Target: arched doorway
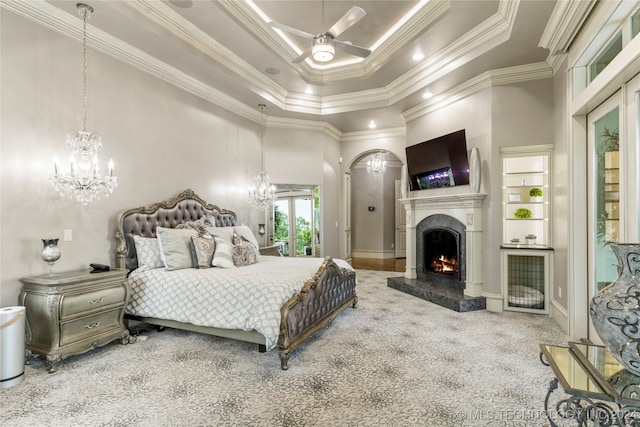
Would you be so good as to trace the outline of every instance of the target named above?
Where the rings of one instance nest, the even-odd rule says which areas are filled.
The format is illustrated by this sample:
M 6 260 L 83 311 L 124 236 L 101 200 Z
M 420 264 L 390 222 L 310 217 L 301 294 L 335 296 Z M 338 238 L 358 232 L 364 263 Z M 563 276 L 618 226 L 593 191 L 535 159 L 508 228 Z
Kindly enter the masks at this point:
M 391 270 L 395 269 L 394 260 L 405 255 L 397 249 L 403 249 L 405 241 L 404 226 L 404 207 L 397 202 L 400 197 L 400 183 L 404 164 L 397 156 L 390 152 L 378 150 L 369 150 L 358 155 L 353 161 L 348 169 L 345 183 L 346 225 L 345 229 L 346 247 L 352 261 L 363 262 L 375 265 L 389 265 Z M 375 155 L 384 163 L 385 169 L 384 173 L 375 173 Z

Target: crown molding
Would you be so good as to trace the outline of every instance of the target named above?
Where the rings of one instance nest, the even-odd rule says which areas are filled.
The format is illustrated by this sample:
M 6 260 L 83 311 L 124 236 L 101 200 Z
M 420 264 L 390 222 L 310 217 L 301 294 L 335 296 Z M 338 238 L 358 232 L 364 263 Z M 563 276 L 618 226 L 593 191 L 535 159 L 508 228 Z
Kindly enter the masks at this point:
M 92 26 L 87 33 L 87 46 L 111 56 L 184 90 L 242 117 L 259 123 L 261 119 L 260 113 L 220 91 L 200 82 L 177 69 L 114 37 Z M 13 0 L 3 0 L 0 6 L 6 9 L 75 40 L 82 40 L 82 24 L 81 20 L 42 0 L 31 0 L 26 2 Z
M 416 37 L 426 28 L 443 15 L 450 7 L 450 0 L 434 1 L 423 1 L 419 10 L 411 17 L 392 35 L 371 52 L 368 58 L 343 61 L 331 64 L 317 64 L 310 61 L 304 61 L 299 64 L 291 64 L 297 73 L 311 84 L 325 84 L 346 79 L 359 78 L 366 78 L 391 59 L 396 50 Z M 268 26 L 264 20 L 265 14 L 261 15 L 247 2 L 242 2 L 235 0 L 219 0 L 218 4 L 237 22 L 250 32 L 259 40 L 266 40 L 265 46 L 281 57 L 285 62 L 290 62 L 302 52 L 289 44 L 283 33 Z
M 559 55 L 567 52 L 576 35 L 592 9 L 596 5 L 596 0 L 565 0 L 557 2 L 550 18 L 539 42 L 538 46 L 549 50 L 552 55 Z
M 376 139 L 385 139 L 397 137 L 406 137 L 406 127 L 398 127 L 396 128 L 392 128 L 369 130 L 360 131 L 348 132 L 342 134 L 341 142 L 346 142 L 369 141 Z
M 243 61 L 160 2 L 144 0 L 138 0 L 126 4 L 149 16 L 156 23 L 221 63 L 241 78 L 243 82 L 256 93 L 284 110 L 323 115 L 388 106 L 402 97 L 418 90 L 429 82 L 428 72 L 443 69 L 451 70 L 452 63 L 465 59 L 465 55 L 473 55 L 473 50 L 490 41 L 496 43 L 503 37 L 507 37 L 514 19 L 518 1 L 501 0 L 499 11 L 439 55 L 438 61 L 423 69 L 402 77 L 382 88 L 323 97 L 288 92 Z M 242 117 L 260 123 L 262 118 L 256 109 L 245 104 L 132 46 L 92 26 L 86 40 L 90 47 L 113 57 Z M 542 69 L 537 63 L 508 69 L 490 71 L 422 104 L 405 111 L 402 116 L 408 121 L 483 89 L 488 84 L 506 84 L 549 77 L 551 70 L 546 63 Z M 6 9 L 75 40 L 82 40 L 81 20 L 43 0 L 18 1 L 14 0 L 2 0 L 0 6 Z M 339 130 L 323 122 L 293 121 L 289 123 L 303 122 L 308 130 L 310 123 L 322 123 L 323 132 L 339 140 L 342 136 Z M 225 4 L 237 3 L 230 0 L 223 0 Z M 452 60 L 447 57 L 455 57 L 457 61 Z
M 416 67 L 409 72 L 389 84 L 386 89 L 390 96 L 389 103 L 392 104 L 417 91 L 427 86 L 448 73 L 507 40 L 510 35 L 516 16 L 519 4 L 519 0 L 501 1 L 498 12 L 434 55 L 422 64 Z
M 266 123 L 268 127 L 293 130 L 299 130 L 323 132 L 326 135 L 339 141 L 340 141 L 343 134 L 341 131 L 330 124 L 325 122 L 277 117 L 273 116 L 268 118 Z
M 227 69 L 233 75 L 240 77 L 251 90 L 262 95 L 267 94 L 271 97 L 284 101 L 288 91 L 260 72 L 236 55 L 229 49 L 219 43 L 199 28 L 184 18 L 164 3 L 153 0 L 138 0 L 125 3 L 130 7 L 144 14 L 147 19 L 159 25 L 172 34 L 195 48 Z
M 549 78 L 553 77 L 553 71 L 546 62 L 518 66 L 488 71 L 450 90 L 432 98 L 428 101 L 418 105 L 403 112 L 402 115 L 407 123 L 433 112 L 441 109 L 453 103 L 494 86 L 506 85 Z

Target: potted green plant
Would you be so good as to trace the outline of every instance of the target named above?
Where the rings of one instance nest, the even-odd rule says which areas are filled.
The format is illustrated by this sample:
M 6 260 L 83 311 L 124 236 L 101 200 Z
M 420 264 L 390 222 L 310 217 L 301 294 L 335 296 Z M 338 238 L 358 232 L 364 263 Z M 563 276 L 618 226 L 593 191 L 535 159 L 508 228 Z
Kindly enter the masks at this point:
M 541 188 L 537 187 L 532 187 L 529 192 L 530 200 L 533 202 L 537 202 L 542 201 L 543 192 Z
M 524 219 L 531 218 L 532 214 L 531 210 L 530 210 L 526 208 L 518 208 L 514 213 L 514 217 L 520 219 Z

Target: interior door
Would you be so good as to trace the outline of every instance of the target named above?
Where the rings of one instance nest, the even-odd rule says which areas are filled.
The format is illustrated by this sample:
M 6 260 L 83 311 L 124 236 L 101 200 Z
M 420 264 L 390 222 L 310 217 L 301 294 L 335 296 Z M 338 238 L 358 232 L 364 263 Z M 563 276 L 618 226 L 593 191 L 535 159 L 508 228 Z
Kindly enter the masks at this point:
M 349 173 L 345 173 L 343 181 L 344 195 L 343 202 L 345 207 L 344 212 L 345 212 L 344 225 L 345 223 L 344 236 L 345 260 L 350 261 L 351 259 L 351 177 Z
M 587 161 L 588 179 L 588 251 L 589 255 L 588 272 L 589 299 L 617 278 L 617 260 L 609 244 L 619 242 L 623 233 L 624 221 L 621 215 L 621 207 L 624 203 L 624 183 L 620 180 L 622 163 L 620 161 L 622 157 L 620 141 L 625 139 L 624 129 L 621 125 L 621 90 L 587 115 L 588 157 Z M 589 339 L 596 344 L 602 344 L 592 324 L 589 315 Z
M 401 180 L 396 180 L 395 183 L 395 258 L 406 258 L 406 215 L 404 205 L 398 201 L 402 198 L 401 184 Z

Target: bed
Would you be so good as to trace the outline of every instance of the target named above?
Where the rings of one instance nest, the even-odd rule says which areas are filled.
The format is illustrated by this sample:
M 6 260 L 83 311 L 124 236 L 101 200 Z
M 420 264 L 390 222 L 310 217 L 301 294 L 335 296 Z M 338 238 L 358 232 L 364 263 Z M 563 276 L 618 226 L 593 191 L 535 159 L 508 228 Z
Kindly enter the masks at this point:
M 150 205 L 126 210 L 118 215 L 116 221 L 116 265 L 129 270 L 128 282 L 131 287 L 131 297 L 125 316 L 126 320 L 214 335 L 258 344 L 260 352 L 278 348 L 282 369 L 286 370 L 291 352 L 321 329 L 327 327 L 344 309 L 357 305 L 356 274 L 345 261 L 329 258 L 295 258 L 259 255 L 257 261 L 248 265 L 204 268 L 171 268 L 166 236 L 174 234 L 193 236 L 194 228 L 184 226 L 214 222 L 205 230 L 223 235 L 234 229 L 233 240 L 248 227 L 236 224 L 235 213 L 207 202 L 188 189 L 171 199 Z M 223 248 L 229 246 L 216 235 L 213 262 L 225 262 Z M 157 253 L 147 250 L 149 244 L 161 246 L 162 264 L 157 259 Z M 200 238 L 193 237 L 191 248 L 194 263 L 197 259 L 193 242 Z M 235 249 L 252 239 L 241 238 Z M 269 301 L 264 306 L 260 301 Z

